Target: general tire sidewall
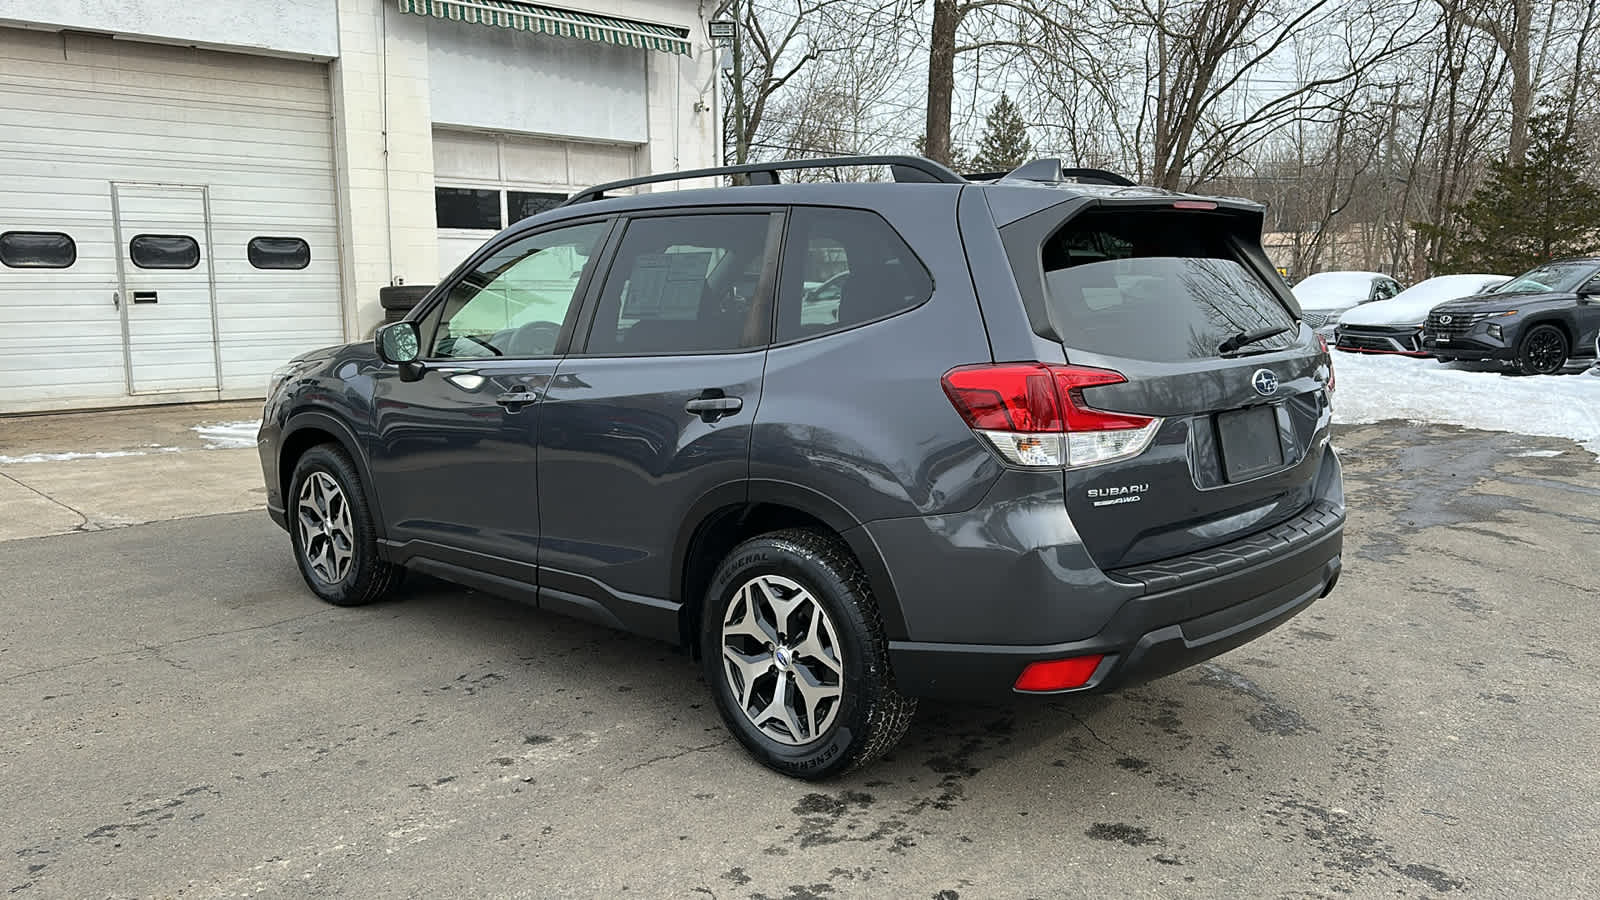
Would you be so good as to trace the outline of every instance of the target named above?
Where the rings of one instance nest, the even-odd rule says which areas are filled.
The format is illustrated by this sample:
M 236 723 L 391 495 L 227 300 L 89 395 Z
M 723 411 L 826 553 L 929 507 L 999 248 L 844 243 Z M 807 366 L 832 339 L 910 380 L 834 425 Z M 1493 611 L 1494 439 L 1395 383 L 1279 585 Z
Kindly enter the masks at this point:
M 865 664 L 870 652 L 864 640 L 868 629 L 858 606 L 841 598 L 851 595 L 851 588 L 828 566 L 783 540 L 757 539 L 742 546 L 719 567 L 708 593 L 709 606 L 702 620 L 701 646 L 705 675 L 717 697 L 717 705 L 728 728 L 750 752 L 774 768 L 799 778 L 820 778 L 847 767 L 860 749 L 859 744 L 864 737 L 869 671 Z M 832 619 L 844 657 L 844 690 L 836 718 L 821 740 L 802 746 L 791 746 L 775 741 L 756 728 L 738 709 L 724 673 L 721 652 L 721 626 L 736 588 L 758 575 L 776 575 L 792 579 L 811 592 Z
M 1522 370 L 1527 374 L 1559 374 L 1569 360 L 1572 349 L 1569 344 L 1564 333 L 1557 327 L 1545 324 L 1533 326 L 1522 339 L 1518 354 L 1518 361 Z M 1542 372 L 1534 367 L 1528 357 L 1528 352 L 1534 337 L 1540 333 L 1547 331 L 1553 333 L 1561 342 L 1563 350 L 1563 358 L 1562 363 L 1549 372 Z
M 307 585 L 321 598 L 333 603 L 343 603 L 353 596 L 364 573 L 371 565 L 369 546 L 372 541 L 372 530 L 358 477 L 342 457 L 321 446 L 306 452 L 297 463 L 292 479 L 287 504 L 290 535 L 297 564 Z M 349 506 L 352 526 L 355 531 L 352 561 L 348 571 L 340 582 L 330 585 L 314 573 L 307 561 L 298 524 L 298 502 L 304 482 L 315 472 L 326 472 L 336 481 Z

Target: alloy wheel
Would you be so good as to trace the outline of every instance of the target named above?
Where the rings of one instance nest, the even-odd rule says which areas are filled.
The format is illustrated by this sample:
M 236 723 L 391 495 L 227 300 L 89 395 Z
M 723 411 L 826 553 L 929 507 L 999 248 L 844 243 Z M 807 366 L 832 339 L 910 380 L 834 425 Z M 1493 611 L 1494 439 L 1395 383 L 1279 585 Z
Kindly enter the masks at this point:
M 728 606 L 721 630 L 723 673 L 735 704 L 760 732 L 779 743 L 796 746 L 810 743 L 826 732 L 838 715 L 843 695 L 843 659 L 835 627 L 823 605 L 806 589 L 791 579 L 775 575 L 760 575 L 740 586 Z
M 1561 367 L 1565 360 L 1564 340 L 1553 330 L 1544 329 L 1529 337 L 1527 349 L 1527 358 L 1537 372 L 1547 374 L 1555 371 Z
M 297 519 L 301 548 L 306 562 L 317 577 L 329 585 L 338 585 L 349 572 L 354 556 L 354 536 L 348 498 L 336 480 L 326 472 L 314 471 L 304 480 L 297 503 Z

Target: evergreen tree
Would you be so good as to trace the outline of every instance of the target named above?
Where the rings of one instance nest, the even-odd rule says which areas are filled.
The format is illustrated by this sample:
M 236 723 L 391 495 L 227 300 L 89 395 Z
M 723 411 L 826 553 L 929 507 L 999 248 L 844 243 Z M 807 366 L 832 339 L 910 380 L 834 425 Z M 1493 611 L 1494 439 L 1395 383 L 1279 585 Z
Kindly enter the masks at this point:
M 1005 172 L 1016 168 L 1032 158 L 1033 146 L 1028 136 L 1026 125 L 1016 107 L 1007 94 L 1003 93 L 987 116 L 985 130 L 972 163 L 975 170 L 983 172 Z
M 1515 165 L 1504 159 L 1491 163 L 1485 181 L 1468 202 L 1452 209 L 1451 225 L 1436 272 L 1441 273 L 1482 272 L 1514 275 L 1550 259 L 1588 254 L 1600 249 L 1600 191 L 1583 180 L 1591 159 L 1586 147 L 1564 135 L 1556 116 L 1544 114 L 1530 122 L 1530 142 L 1524 164 Z M 1437 226 L 1425 225 L 1420 228 L 1437 233 Z

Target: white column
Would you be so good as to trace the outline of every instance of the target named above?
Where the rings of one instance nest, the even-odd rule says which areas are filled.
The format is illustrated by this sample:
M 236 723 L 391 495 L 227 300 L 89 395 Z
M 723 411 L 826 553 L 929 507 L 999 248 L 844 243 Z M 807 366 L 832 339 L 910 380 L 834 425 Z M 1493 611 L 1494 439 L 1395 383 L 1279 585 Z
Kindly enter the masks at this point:
M 398 12 L 390 0 L 339 0 L 340 55 L 333 65 L 334 133 L 337 159 L 343 258 L 344 308 L 348 339 L 363 339 L 382 318 L 377 291 L 399 278 L 406 284 L 430 284 L 437 278 L 437 259 L 426 19 Z

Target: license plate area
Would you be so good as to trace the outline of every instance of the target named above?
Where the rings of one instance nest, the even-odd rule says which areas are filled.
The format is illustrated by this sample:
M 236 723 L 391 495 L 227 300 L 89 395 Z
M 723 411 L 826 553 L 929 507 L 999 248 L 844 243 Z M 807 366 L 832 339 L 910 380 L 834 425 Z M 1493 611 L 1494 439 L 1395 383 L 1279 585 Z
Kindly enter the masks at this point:
M 1249 408 L 1218 413 L 1215 418 L 1225 477 L 1229 483 L 1244 481 L 1284 467 L 1284 455 L 1276 405 L 1263 405 Z

